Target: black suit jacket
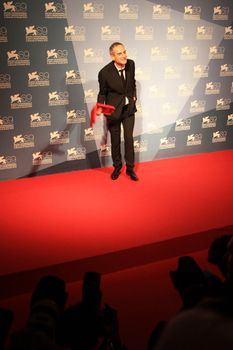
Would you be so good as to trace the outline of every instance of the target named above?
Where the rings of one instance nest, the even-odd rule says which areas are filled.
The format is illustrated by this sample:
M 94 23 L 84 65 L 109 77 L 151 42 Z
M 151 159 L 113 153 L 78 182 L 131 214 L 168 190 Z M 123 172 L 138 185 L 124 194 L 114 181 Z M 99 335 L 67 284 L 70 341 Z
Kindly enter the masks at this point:
M 110 120 L 119 120 L 122 112 L 122 109 L 125 104 L 126 95 L 129 101 L 129 106 L 128 110 L 130 115 L 136 113 L 136 104 L 135 106 L 136 98 L 136 92 L 135 69 L 135 65 L 133 60 L 128 59 L 125 66 L 126 82 L 126 86 L 124 87 L 120 76 L 117 69 L 114 64 L 114 60 L 101 69 L 98 75 L 99 87 L 99 93 L 97 98 L 97 102 L 112 105 L 116 108 L 112 115 L 107 118 Z

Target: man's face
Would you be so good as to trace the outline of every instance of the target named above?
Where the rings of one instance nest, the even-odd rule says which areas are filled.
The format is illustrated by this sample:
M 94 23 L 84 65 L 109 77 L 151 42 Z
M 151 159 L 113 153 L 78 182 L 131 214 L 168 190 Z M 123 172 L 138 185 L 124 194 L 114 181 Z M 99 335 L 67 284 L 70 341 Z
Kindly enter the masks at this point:
M 118 45 L 113 48 L 111 55 L 112 60 L 120 67 L 124 67 L 127 61 L 127 55 L 125 47 L 122 45 Z

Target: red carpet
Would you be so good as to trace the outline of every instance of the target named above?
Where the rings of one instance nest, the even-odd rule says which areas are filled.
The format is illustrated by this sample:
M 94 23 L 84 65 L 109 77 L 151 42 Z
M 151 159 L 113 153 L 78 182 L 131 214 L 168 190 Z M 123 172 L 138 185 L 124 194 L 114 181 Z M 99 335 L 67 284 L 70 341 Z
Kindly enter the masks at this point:
M 112 181 L 109 176 L 113 168 L 106 168 L 45 176 L 4 182 L 0 183 L 1 203 L 1 254 L 0 275 L 15 273 L 20 271 L 29 270 L 100 255 L 150 244 L 215 228 L 219 228 L 233 224 L 232 206 L 233 198 L 233 188 L 231 184 L 233 176 L 233 151 L 226 151 L 146 162 L 138 164 L 136 169 L 140 179 L 140 182 L 133 182 L 123 173 L 117 181 Z
M 13 329 L 23 327 L 28 317 L 28 307 L 32 289 L 41 276 L 47 274 L 55 274 L 65 279 L 69 295 L 68 304 L 80 301 L 81 281 L 84 271 L 92 270 L 101 271 L 104 300 L 118 310 L 120 332 L 123 340 L 130 350 L 145 349 L 151 331 L 159 320 L 168 319 L 177 312 L 180 306 L 180 300 L 172 285 L 168 272 L 177 268 L 177 256 L 188 254 L 194 256 L 203 268 L 212 269 L 207 263 L 207 248 L 214 237 L 233 232 L 232 202 L 233 190 L 231 185 L 233 172 L 233 150 L 137 164 L 137 172 L 141 180 L 135 184 L 123 173 L 117 181 L 110 181 L 111 168 L 107 168 L 31 178 L 0 183 L 1 201 L 1 232 L 0 297 L 1 305 L 14 311 L 14 320 Z

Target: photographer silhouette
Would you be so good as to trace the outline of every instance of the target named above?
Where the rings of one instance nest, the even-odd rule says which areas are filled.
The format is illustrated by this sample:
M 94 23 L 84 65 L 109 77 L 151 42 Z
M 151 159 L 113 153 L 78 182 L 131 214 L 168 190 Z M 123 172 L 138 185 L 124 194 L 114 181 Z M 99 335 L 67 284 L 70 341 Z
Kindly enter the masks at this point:
M 101 279 L 100 273 L 96 272 L 86 272 L 84 276 L 82 288 L 82 295 L 81 302 L 71 306 L 67 309 L 65 311 L 61 320 L 60 330 L 59 332 L 61 345 L 68 347 L 72 350 L 80 349 L 85 350 L 111 350 L 109 349 L 120 350 L 126 349 L 122 345 L 120 340 L 118 322 L 116 310 L 106 304 L 102 309 L 102 292 L 100 287 Z

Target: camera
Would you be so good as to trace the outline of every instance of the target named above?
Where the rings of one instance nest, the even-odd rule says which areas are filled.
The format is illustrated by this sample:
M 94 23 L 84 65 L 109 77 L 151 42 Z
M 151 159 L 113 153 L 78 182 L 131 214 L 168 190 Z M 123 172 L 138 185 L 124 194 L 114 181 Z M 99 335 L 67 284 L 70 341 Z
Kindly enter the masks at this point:
M 56 336 L 56 330 L 58 322 L 60 318 L 61 312 L 63 311 L 67 297 L 67 294 L 65 290 L 65 282 L 57 276 L 45 276 L 40 280 L 35 289 L 32 295 L 30 306 L 30 313 L 27 325 L 28 329 L 38 332 L 40 332 L 47 336 L 51 341 L 55 340 Z

